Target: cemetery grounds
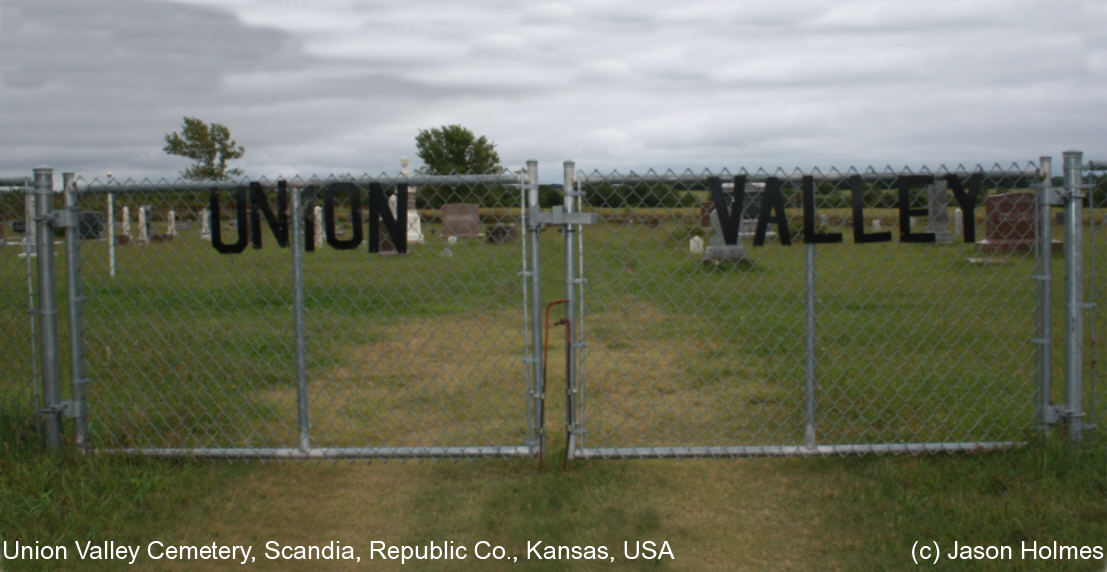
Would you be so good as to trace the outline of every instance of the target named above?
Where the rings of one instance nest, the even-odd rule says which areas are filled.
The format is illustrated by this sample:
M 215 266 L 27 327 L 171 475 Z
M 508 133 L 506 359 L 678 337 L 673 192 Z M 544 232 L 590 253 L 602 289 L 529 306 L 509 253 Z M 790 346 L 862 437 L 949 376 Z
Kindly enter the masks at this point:
M 620 547 L 625 539 L 668 540 L 677 558 L 660 562 L 667 569 L 844 569 L 905 567 L 915 540 L 1009 545 L 1024 539 L 1101 545 L 1107 542 L 1107 448 L 1099 432 L 1079 447 L 1026 429 L 1026 445 L 1013 450 L 965 455 L 756 459 L 562 461 L 564 423 L 563 370 L 551 364 L 547 383 L 547 458 L 430 462 L 232 462 L 40 455 L 34 425 L 25 417 L 27 394 L 5 394 L 0 411 L 0 534 L 51 543 L 103 537 L 138 543 L 157 537 L 200 543 L 367 543 L 371 538 L 397 543 L 491 540 L 521 553 L 527 541 Z M 488 283 L 465 262 L 477 251 L 482 264 L 518 268 L 518 248 L 465 239 L 447 248 L 427 223 L 428 241 L 401 258 L 322 249 L 312 253 L 308 287 L 320 293 L 309 319 L 328 326 L 333 335 L 316 335 L 309 380 L 341 390 L 311 416 L 328 438 L 345 443 L 343 433 L 401 443 L 470 442 L 490 426 L 522 431 L 519 412 L 498 400 L 521 389 L 480 385 L 516 363 L 456 359 L 495 351 L 494 344 L 523 345 L 518 280 Z M 287 285 L 287 250 L 271 246 L 204 266 L 211 244 L 182 236 L 175 241 L 117 249 L 119 275 L 87 294 L 101 301 L 87 309 L 89 327 L 119 327 L 96 339 L 121 341 L 86 348 L 92 370 L 128 371 L 121 394 L 137 396 L 132 402 L 92 403 L 110 410 L 162 407 L 183 412 L 143 421 L 144 427 L 170 435 L 207 430 L 188 426 L 195 410 L 220 411 L 228 401 L 249 402 L 250 418 L 206 417 L 248 440 L 258 435 L 294 436 L 285 414 L 296 404 L 288 383 L 290 313 L 277 285 Z M 585 276 L 649 276 L 649 287 L 665 296 L 637 296 L 631 287 L 618 299 L 588 294 L 590 352 L 624 352 L 631 360 L 589 358 L 594 379 L 636 379 L 635 393 L 653 394 L 673 416 L 697 389 L 697 370 L 734 367 L 734 374 L 757 380 L 738 389 L 715 388 L 769 419 L 793 416 L 798 405 L 774 383 L 773 373 L 794 377 L 802 334 L 802 300 L 779 293 L 779 280 L 802 279 L 802 246 L 751 248 L 752 266 L 722 267 L 632 252 L 685 243 L 693 227 L 675 220 L 650 227 L 604 223 L 588 229 L 585 241 L 608 246 L 586 262 Z M 818 300 L 829 318 L 820 350 L 864 362 L 881 359 L 867 343 L 887 338 L 899 328 L 930 322 L 925 287 L 940 268 L 945 291 L 961 293 L 964 311 L 1000 312 L 1006 305 L 1025 307 L 1032 294 L 1033 257 L 1009 256 L 1004 266 L 972 265 L 972 247 L 892 244 L 817 246 L 821 263 L 849 288 L 840 296 L 829 290 Z M 924 350 L 929 339 L 947 335 L 953 321 L 889 348 L 899 356 L 894 370 L 876 370 L 880 383 L 843 388 L 851 402 L 901 392 L 915 368 L 932 367 Z M 751 304 L 713 304 L 710 313 L 689 312 L 678 283 L 665 288 L 666 264 L 695 264 L 708 280 L 734 281 Z M 948 416 L 973 418 L 1018 391 L 986 344 L 975 343 L 955 364 L 939 364 L 953 377 L 998 375 L 1003 394 L 958 401 Z M 190 348 L 209 347 L 221 358 L 207 366 L 247 372 L 251 383 L 227 384 L 221 376 L 193 375 L 179 383 L 211 386 L 174 402 L 147 403 L 145 384 L 163 383 L 169 367 L 196 372 Z M 375 370 L 373 391 L 353 382 L 382 354 L 415 347 L 422 353 L 421 379 L 433 380 L 437 392 L 378 391 L 410 380 Z M 606 439 L 631 442 L 651 427 L 630 402 L 615 400 L 609 414 L 621 420 L 603 428 Z M 473 280 L 444 296 L 442 305 L 391 303 L 444 286 L 429 278 L 444 270 Z M 860 427 L 848 409 L 826 408 L 831 432 L 880 433 L 878 407 Z M 749 423 L 719 404 L 696 404 L 690 428 Z M 968 339 L 1013 336 L 1031 356 L 1030 329 L 1014 332 L 1000 319 L 990 331 L 957 332 Z M 83 244 L 84 273 L 104 273 L 107 254 L 104 243 Z M 152 318 L 134 294 L 152 278 L 165 285 Z M 739 354 L 715 333 L 723 326 L 736 328 L 736 340 L 762 339 L 755 354 Z M 561 264 L 561 235 L 547 229 L 541 246 L 551 268 Z M 617 314 L 628 331 L 649 333 L 631 343 L 604 328 L 604 314 Z M 882 302 L 859 306 L 856 291 L 891 287 L 899 294 Z M 25 288 L 22 264 L 4 264 L 3 288 Z M 447 400 L 450 418 L 472 418 L 471 425 L 441 423 L 442 410 L 419 405 L 431 399 Z M 836 360 L 819 374 L 835 380 L 857 370 L 851 360 Z M 27 315 L 8 311 L 0 317 L 7 332 L 25 329 Z M 565 340 L 552 330 L 548 363 L 561 364 Z M 635 357 L 665 356 L 646 374 L 635 370 Z M 141 326 L 154 319 L 173 324 L 156 336 L 144 335 Z M 371 414 L 386 421 L 369 431 L 354 421 Z M 545 298 L 565 288 L 550 271 Z M 138 249 L 172 249 L 173 256 L 138 256 Z M 6 363 L 25 347 L 8 344 L 0 349 Z M 500 331 L 499 338 L 454 335 L 475 330 Z M 363 291 L 370 280 L 377 295 L 351 298 L 342 292 Z M 881 320 L 882 303 L 895 304 L 896 320 Z M 194 312 L 210 299 L 219 299 L 220 312 Z M 565 563 L 527 564 L 532 569 L 566 569 Z M 1030 564 L 1026 568 L 1056 569 L 1056 563 Z M 1010 284 L 1011 274 L 1026 277 L 1027 283 Z M 1033 393 L 1013 395 L 1032 403 Z M 1033 326 L 1024 315 L 1016 325 Z

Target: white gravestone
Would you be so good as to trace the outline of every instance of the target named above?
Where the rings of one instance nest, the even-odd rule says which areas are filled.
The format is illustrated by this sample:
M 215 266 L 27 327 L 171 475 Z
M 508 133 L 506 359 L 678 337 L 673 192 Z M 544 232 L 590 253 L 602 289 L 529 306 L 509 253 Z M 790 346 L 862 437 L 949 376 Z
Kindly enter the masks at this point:
M 407 242 L 409 245 L 414 244 L 423 244 L 425 240 L 421 225 L 421 218 L 416 206 L 417 187 L 410 185 L 408 186 L 407 223 Z M 408 157 L 401 157 L 401 174 L 405 177 L 411 176 Z
M 323 211 L 323 207 L 316 205 L 313 210 L 313 220 L 315 231 L 315 248 L 322 248 L 325 243 L 325 235 Z
M 211 212 L 207 207 L 201 210 L 200 219 L 201 226 L 200 229 L 200 238 L 203 240 L 207 240 L 211 238 Z
M 960 237 L 964 235 L 964 231 L 963 212 L 960 208 L 956 208 L 954 212 L 954 235 Z
M 168 219 L 166 235 L 170 237 L 175 237 L 177 234 L 176 218 L 174 210 L 169 210 L 167 217 Z
M 151 220 L 150 213 L 152 208 L 148 205 L 139 206 L 138 221 L 138 243 L 147 244 L 150 242 L 150 234 L 149 230 Z
M 129 207 L 123 206 L 121 210 L 121 223 L 122 235 L 128 237 L 128 239 L 132 237 L 131 233 L 130 222 L 130 214 Z
M 704 253 L 705 246 L 703 238 L 699 236 L 693 236 L 689 242 L 689 249 L 690 253 L 695 254 L 700 254 Z

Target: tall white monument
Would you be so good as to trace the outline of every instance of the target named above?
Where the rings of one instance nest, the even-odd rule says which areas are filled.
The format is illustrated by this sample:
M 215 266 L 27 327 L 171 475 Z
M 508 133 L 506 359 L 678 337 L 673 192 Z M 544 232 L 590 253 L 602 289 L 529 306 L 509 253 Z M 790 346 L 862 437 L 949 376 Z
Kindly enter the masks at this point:
M 408 189 L 407 220 L 407 244 L 423 244 L 425 240 L 421 225 L 421 218 L 416 206 L 417 187 L 409 184 Z M 408 177 L 412 174 L 409 168 L 409 161 L 407 157 L 403 157 L 401 160 L 402 169 L 401 173 L 404 177 Z

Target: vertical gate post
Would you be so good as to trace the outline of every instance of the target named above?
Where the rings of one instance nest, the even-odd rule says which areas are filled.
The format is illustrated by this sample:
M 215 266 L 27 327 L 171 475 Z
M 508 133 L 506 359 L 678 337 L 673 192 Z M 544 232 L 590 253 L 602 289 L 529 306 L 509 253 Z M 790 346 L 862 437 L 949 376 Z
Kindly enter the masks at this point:
M 1065 272 L 1065 412 L 1071 441 L 1079 441 L 1082 435 L 1083 365 L 1083 311 L 1085 307 L 1082 288 L 1083 272 L 1082 202 L 1084 197 L 1082 181 L 1082 151 L 1065 151 L 1063 155 L 1065 194 L 1065 236 L 1064 240 Z
M 1053 157 L 1043 155 L 1038 161 L 1042 179 L 1038 190 L 1037 267 L 1037 274 L 1034 278 L 1037 282 L 1037 336 L 1034 342 L 1037 347 L 1037 417 L 1039 430 L 1045 430 L 1051 425 L 1057 423 L 1057 414 L 1052 402 L 1053 386 L 1052 376 L 1053 326 L 1052 322 L 1053 308 L 1053 221 L 1051 217 L 1055 200 L 1052 186 Z
M 290 239 L 292 255 L 293 285 L 293 316 L 296 371 L 297 403 L 298 448 L 306 453 L 311 447 L 306 368 L 306 349 L 304 283 L 304 236 L 304 217 L 312 215 L 303 211 L 302 188 L 298 185 L 291 185 Z
M 1034 278 L 1037 283 L 1037 295 L 1036 336 L 1034 340 L 1037 350 L 1037 400 L 1036 407 L 1039 429 L 1044 431 L 1052 424 L 1058 423 L 1058 415 L 1052 404 L 1051 356 L 1052 348 L 1052 326 L 1051 322 L 1052 308 L 1052 206 L 1058 203 L 1051 185 L 1052 161 L 1051 156 L 1040 156 L 1040 187 L 1038 193 L 1037 266 L 1037 274 Z
M 813 450 L 816 446 L 816 379 L 815 375 L 816 363 L 816 274 L 815 270 L 816 256 L 816 248 L 814 243 L 805 241 L 805 313 L 806 317 L 805 328 L 805 446 Z
M 576 294 L 577 283 L 574 266 L 577 235 L 580 229 L 579 225 L 565 224 L 564 229 L 565 283 L 566 312 L 565 317 L 569 332 L 566 347 L 566 428 L 567 458 L 573 458 L 573 453 L 578 445 L 576 441 L 578 420 L 575 409 L 578 401 L 578 381 L 576 373 L 577 355 L 575 345 L 579 335 L 576 314 L 576 305 L 578 301 Z M 564 161 L 563 166 L 563 203 L 566 214 L 570 215 L 577 210 L 576 190 L 574 185 L 575 165 L 574 161 Z
M 78 204 L 78 191 L 74 183 L 74 173 L 66 172 L 63 177 L 64 203 L 68 218 L 65 241 L 67 297 L 68 301 L 68 322 L 72 395 L 71 409 L 67 414 L 75 420 L 75 443 L 78 449 L 84 449 L 88 444 L 87 435 L 88 420 L 87 411 L 87 387 L 89 380 L 86 375 L 83 312 L 86 299 L 81 295 L 80 282 L 81 261 L 80 248 L 80 208 Z
M 42 384 L 42 407 L 40 414 L 43 420 L 47 448 L 53 453 L 61 450 L 61 422 L 62 410 L 60 395 L 56 283 L 53 236 L 54 228 L 51 219 L 53 215 L 53 171 L 49 167 L 34 168 L 34 185 L 31 191 L 34 195 L 36 253 L 38 281 L 38 306 Z
M 528 407 L 528 417 L 530 422 L 528 444 L 536 449 L 540 457 L 544 451 L 544 413 L 545 385 L 542 349 L 543 335 L 541 321 L 542 311 L 539 245 L 541 228 L 538 177 L 538 161 L 528 159 L 524 188 L 524 209 L 527 235 L 526 246 L 529 250 L 529 269 L 523 270 L 530 277 L 530 306 L 529 310 L 530 322 L 531 355 L 526 358 L 531 367 L 531 383 Z

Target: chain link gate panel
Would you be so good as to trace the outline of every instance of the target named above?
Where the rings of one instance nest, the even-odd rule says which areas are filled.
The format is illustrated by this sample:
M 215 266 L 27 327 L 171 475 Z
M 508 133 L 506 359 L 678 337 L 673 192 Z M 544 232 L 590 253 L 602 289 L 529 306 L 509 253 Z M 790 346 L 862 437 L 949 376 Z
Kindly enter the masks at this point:
M 0 363 L 4 364 L 0 379 L 0 423 L 26 419 L 28 412 L 42 408 L 37 381 L 37 350 L 34 339 L 37 332 L 32 311 L 34 307 L 34 220 L 31 195 L 25 194 L 31 183 L 30 178 L 6 177 L 0 179 Z
M 581 297 L 581 376 L 575 389 L 573 457 L 769 455 L 973 450 L 1005 445 L 1024 438 L 1034 423 L 1035 312 L 1038 304 L 1034 292 L 1037 169 L 1017 167 L 987 170 L 803 172 L 594 174 L 577 176 L 585 211 L 598 214 L 601 223 L 584 229 L 582 270 L 587 282 Z
M 1107 161 L 1091 160 L 1086 165 L 1087 172 L 1083 174 L 1083 182 L 1086 186 L 1088 197 L 1088 241 L 1089 262 L 1087 280 L 1087 289 L 1089 317 L 1089 329 L 1086 354 L 1087 358 L 1088 382 L 1086 391 L 1087 417 L 1084 424 L 1084 429 L 1101 432 L 1105 423 L 1103 402 L 1104 380 L 1105 369 L 1101 357 L 1104 351 L 1103 336 L 1105 331 L 1104 324 L 1107 314 L 1100 306 L 1107 298 L 1104 291 L 1105 285 L 1103 274 L 1107 267 L 1107 197 Z
M 81 183 L 80 210 L 104 214 L 104 233 L 81 244 L 82 288 L 90 300 L 84 313 L 89 389 L 89 443 L 95 450 L 138 454 L 243 457 L 410 457 L 528 455 L 536 452 L 531 400 L 534 381 L 524 361 L 531 344 L 524 333 L 521 229 L 525 227 L 519 176 L 509 175 L 434 177 L 412 176 L 203 184 Z

